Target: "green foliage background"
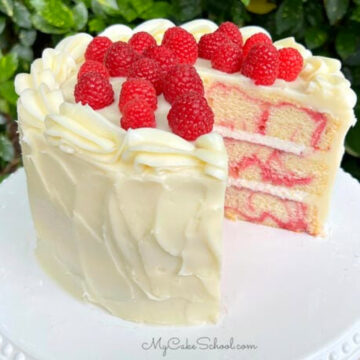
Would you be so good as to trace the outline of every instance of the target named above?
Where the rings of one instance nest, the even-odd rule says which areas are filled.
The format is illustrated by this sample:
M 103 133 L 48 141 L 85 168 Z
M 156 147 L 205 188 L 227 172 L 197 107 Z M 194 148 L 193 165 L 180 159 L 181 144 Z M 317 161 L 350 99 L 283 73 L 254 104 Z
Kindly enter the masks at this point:
M 280 1 L 262 0 L 144 0 L 0 0 L 0 181 L 20 164 L 20 152 L 16 127 L 16 97 L 13 82 L 16 73 L 30 70 L 29 66 L 33 59 L 40 56 L 44 47 L 53 46 L 63 37 L 79 31 L 84 31 L 96 34 L 109 25 L 119 23 L 134 26 L 145 20 L 161 17 L 168 18 L 179 24 L 197 18 L 208 18 L 218 23 L 228 20 L 235 22 L 240 26 L 251 24 L 263 26 L 276 38 L 293 36 L 308 47 L 316 54 L 340 58 L 344 62 L 343 70 L 346 76 L 352 83 L 354 89 L 360 96 L 360 0 L 284 0 Z M 346 153 L 342 166 L 360 180 L 360 123 L 349 132 L 346 141 Z M 357 117 L 360 117 L 360 104 L 356 108 Z

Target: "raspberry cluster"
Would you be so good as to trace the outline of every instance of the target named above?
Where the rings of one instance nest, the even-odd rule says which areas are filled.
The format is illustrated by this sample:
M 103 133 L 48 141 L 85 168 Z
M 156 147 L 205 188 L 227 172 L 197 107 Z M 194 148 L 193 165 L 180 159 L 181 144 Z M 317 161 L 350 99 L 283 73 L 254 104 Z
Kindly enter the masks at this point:
M 266 34 L 262 33 L 255 34 L 248 38 L 244 44 L 241 32 L 237 26 L 230 22 L 225 22 L 213 33 L 203 35 L 200 39 L 198 47 L 199 49 L 199 57 L 210 60 L 213 68 L 228 73 L 240 72 L 254 81 L 256 85 L 272 85 L 275 81 L 278 78 L 288 81 L 294 81 L 302 70 L 303 64 L 303 60 L 301 54 L 295 48 L 286 48 L 278 50 L 273 46 L 272 41 Z
M 203 35 L 197 45 L 194 36 L 181 27 L 171 27 L 164 34 L 161 45 L 157 45 L 156 40 L 147 32 L 137 32 L 126 42 L 121 41 L 113 42 L 106 37 L 100 36 L 94 38 L 87 47 L 85 54 L 85 61 L 79 69 L 78 78 L 74 93 L 76 102 L 87 104 L 96 110 L 108 106 L 114 102 L 114 92 L 110 81 L 111 77 L 127 77 L 122 86 L 118 105 L 122 115 L 120 122 L 124 129 L 156 126 L 155 113 L 157 106 L 157 96 L 163 93 L 164 97 L 171 105 L 168 117 L 169 125 L 173 132 L 188 140 L 194 140 L 201 135 L 211 131 L 214 123 L 214 115 L 205 98 L 203 84 L 194 66 L 198 56 L 210 60 L 212 68 L 228 73 L 240 72 L 253 80 L 256 85 L 272 85 L 277 78 L 293 82 L 302 70 L 303 62 L 301 54 L 294 48 L 276 49 L 267 35 L 262 33 L 254 34 L 244 42 L 241 32 L 234 23 L 224 21 L 215 32 Z
M 161 45 L 157 45 L 155 39 L 149 34 L 145 32 L 139 32 L 134 34 L 127 43 L 122 41 L 114 42 L 105 37 L 100 36 L 93 39 L 86 51 L 85 57 L 86 61 L 80 68 L 78 74 L 78 81 L 74 93 L 76 102 L 89 105 L 95 109 L 100 109 L 109 105 L 114 102 L 114 94 L 110 81 L 110 77 L 127 77 L 121 88 L 118 106 L 122 116 L 119 122 L 124 130 L 145 127 L 156 127 L 155 113 L 157 106 L 157 96 L 163 93 L 165 98 L 172 106 L 168 116 L 169 125 L 173 132 L 189 140 L 194 140 L 199 136 L 211 131 L 214 123 L 214 116 L 204 97 L 204 88 L 201 80 L 193 65 L 198 57 L 198 46 L 193 35 L 179 27 L 168 28 L 164 35 Z M 222 30 L 237 43 L 242 45 L 242 39 L 235 33 L 233 28 L 225 25 Z

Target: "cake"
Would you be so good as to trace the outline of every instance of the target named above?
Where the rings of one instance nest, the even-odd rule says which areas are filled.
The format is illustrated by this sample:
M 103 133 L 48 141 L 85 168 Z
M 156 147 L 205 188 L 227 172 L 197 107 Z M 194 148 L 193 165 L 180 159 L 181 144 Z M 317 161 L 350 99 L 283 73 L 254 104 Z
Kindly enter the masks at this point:
M 112 25 L 96 38 L 84 33 L 67 37 L 54 48 L 44 50 L 42 57 L 34 61 L 29 74 L 19 74 L 14 84 L 19 95 L 18 108 L 19 128 L 30 203 L 38 240 L 37 255 L 44 268 L 72 293 L 126 320 L 155 324 L 187 325 L 218 322 L 220 308 L 220 289 L 223 216 L 315 235 L 323 233 L 334 179 L 343 151 L 343 141 L 347 130 L 355 121 L 353 108 L 357 99 L 340 70 L 341 64 L 337 60 L 314 56 L 291 37 L 272 43 L 270 36 L 264 29 L 257 27 L 236 28 L 234 24 L 225 23 L 219 27 L 209 20 L 196 20 L 176 28 L 169 20 L 157 19 L 145 22 L 133 30 L 123 25 Z

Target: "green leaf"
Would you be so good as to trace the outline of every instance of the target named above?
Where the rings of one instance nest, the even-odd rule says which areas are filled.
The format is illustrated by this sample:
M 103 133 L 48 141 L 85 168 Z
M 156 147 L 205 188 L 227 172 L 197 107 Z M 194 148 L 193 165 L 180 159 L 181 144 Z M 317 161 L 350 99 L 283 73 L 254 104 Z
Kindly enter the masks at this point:
M 44 7 L 46 6 L 45 2 L 47 1 L 45 0 L 27 0 L 32 8 L 38 12 L 41 12 Z
M 357 6 L 355 10 L 352 13 L 350 19 L 357 22 L 360 22 L 360 6 Z
M 323 4 L 321 1 L 308 1 L 304 4 L 305 8 L 305 13 L 306 21 L 313 27 L 318 27 L 322 25 L 323 24 L 325 24 L 326 16 Z
M 12 17 L 14 12 L 14 5 L 13 0 L 0 0 L 0 12 L 2 12 L 6 15 L 10 17 Z
M 21 30 L 19 34 L 19 39 L 22 44 L 26 46 L 32 46 L 34 43 L 36 39 L 37 33 L 35 30 Z
M 33 51 L 30 47 L 22 45 L 23 44 L 17 44 L 11 49 L 11 53 L 12 53 L 16 54 L 19 60 L 24 60 L 28 62 L 30 62 L 33 60 L 34 56 Z
M 139 15 L 140 15 L 149 9 L 153 6 L 153 0 L 131 0 L 131 4 L 132 6 Z
M 12 144 L 4 135 L 0 135 L 0 159 L 5 160 L 3 161 L 10 162 L 14 157 L 14 149 Z
M 0 83 L 0 94 L 2 97 L 3 98 L 11 104 L 14 105 L 16 105 L 17 99 L 18 97 L 15 91 L 14 85 L 14 81 L 10 80 L 3 83 Z
M 174 0 L 173 3 L 173 14 L 178 21 L 180 22 L 184 22 L 192 19 L 200 15 L 202 11 L 201 4 L 201 0 Z
M 337 35 L 335 41 L 335 47 L 337 52 L 345 63 L 349 65 L 360 65 L 360 35 L 356 28 L 347 27 L 341 30 Z
M 285 32 L 290 31 L 293 33 L 297 31 L 302 26 L 303 22 L 303 5 L 302 0 L 286 0 L 281 3 L 276 14 L 276 25 L 278 34 L 282 34 Z
M 48 24 L 58 28 L 65 29 L 70 29 L 74 24 L 74 19 L 72 11 L 60 0 L 47 0 L 41 10 L 39 16 L 40 14 Z
M 328 37 L 328 33 L 323 29 L 314 27 L 306 29 L 305 34 L 305 40 L 306 46 L 310 49 L 314 49 L 319 47 L 323 45 L 326 41 Z
M 88 11 L 84 3 L 80 2 L 78 4 L 74 6 L 73 11 L 73 16 L 76 30 L 80 30 L 84 28 L 86 25 L 88 18 Z
M 5 99 L 0 98 L 0 113 L 4 113 L 5 114 L 9 113 L 10 109 L 9 110 L 9 105 Z
M 105 14 L 112 16 L 116 16 L 118 11 L 118 8 L 116 0 L 92 0 L 92 9 L 94 13 L 98 16 L 105 17 Z
M 7 80 L 11 78 L 15 73 L 18 66 L 18 59 L 16 55 L 17 54 L 10 53 L 0 58 L 0 82 L 6 81 Z
M 2 16 L 0 16 L 0 34 L 4 31 L 6 24 L 6 18 Z
M 16 1 L 14 4 L 14 8 L 13 21 L 19 26 L 23 28 L 27 28 L 27 29 L 31 28 L 31 17 L 30 13 L 26 7 L 21 3 Z
M 231 20 L 236 24 L 239 26 L 240 26 L 244 25 L 245 21 L 249 19 L 250 17 L 248 12 L 247 12 L 245 7 L 242 2 L 238 1 L 234 1 L 231 10 Z
M 117 7 L 118 9 L 116 13 L 117 15 L 121 15 L 127 22 L 131 22 L 137 18 L 137 13 L 133 8 L 129 2 L 122 0 L 118 0 L 117 3 Z
M 82 3 L 84 4 L 86 8 L 90 8 L 91 6 L 91 0 L 75 0 L 76 3 Z
M 105 29 L 106 25 L 106 24 L 102 18 L 95 18 L 91 20 L 90 20 L 88 24 L 89 30 L 90 32 L 95 33 L 99 33 Z
M 245 6 L 249 6 L 249 5 L 251 1 L 252 0 L 241 0 L 241 1 L 244 5 Z
M 345 15 L 349 5 L 349 0 L 324 0 L 324 3 L 327 16 L 331 25 L 333 25 L 343 18 L 344 14 Z
M 32 16 L 32 22 L 34 27 L 41 32 L 48 34 L 63 34 L 67 32 L 69 30 L 65 29 L 61 29 L 56 27 L 49 24 L 40 16 L 36 14 Z
M 141 13 L 141 18 L 145 20 L 156 18 L 165 18 L 169 17 L 172 12 L 172 5 L 167 2 L 164 1 L 154 2 L 153 6 L 142 14 Z

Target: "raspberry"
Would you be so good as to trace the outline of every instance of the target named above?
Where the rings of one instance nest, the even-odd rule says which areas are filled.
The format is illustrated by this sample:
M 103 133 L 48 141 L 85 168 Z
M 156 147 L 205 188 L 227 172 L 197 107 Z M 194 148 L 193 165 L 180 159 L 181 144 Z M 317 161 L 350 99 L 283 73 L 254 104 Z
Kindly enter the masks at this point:
M 156 127 L 155 116 L 153 111 L 149 105 L 145 102 L 144 102 L 142 98 L 137 98 L 128 102 L 124 108 L 123 115 L 120 122 L 123 129 L 127 130 L 130 128 L 134 129 L 138 128 L 149 127 Z
M 109 72 L 110 76 L 114 77 L 127 76 L 129 71 L 130 66 L 136 58 L 136 54 L 132 48 L 126 42 L 118 41 L 111 46 L 106 53 L 104 62 Z
M 201 135 L 211 132 L 214 124 L 214 115 L 205 98 L 197 93 L 190 92 L 178 97 L 172 106 L 167 116 L 170 127 L 174 133 L 184 138 L 184 139 L 192 141 L 197 139 Z
M 144 79 L 138 78 L 131 78 L 124 82 L 121 89 L 119 103 L 119 108 L 122 113 L 127 103 L 135 98 L 142 98 L 144 102 L 148 104 L 153 111 L 157 108 L 157 98 L 155 89 L 150 81 Z
M 139 54 L 143 54 L 145 50 L 149 48 L 149 47 L 156 46 L 156 42 L 155 40 L 149 33 L 145 32 L 139 32 L 137 33 L 136 33 L 131 37 L 129 41 L 129 45 Z
M 158 63 L 154 60 L 149 58 L 143 57 L 138 60 L 131 65 L 129 72 L 129 78 L 140 78 L 145 79 L 151 82 L 155 89 L 157 94 L 161 94 L 162 90 L 162 72 L 160 67 Z
M 297 78 L 303 67 L 303 59 L 301 55 L 297 49 L 293 48 L 283 48 L 278 51 L 279 53 L 279 62 L 280 60 L 279 68 L 279 72 L 278 77 L 287 81 L 293 81 Z
M 272 41 L 266 34 L 262 33 L 256 33 L 247 39 L 244 45 L 243 50 L 243 57 L 245 58 L 250 50 L 255 44 L 264 43 L 268 44 L 272 44 Z
M 190 64 L 194 64 L 196 62 L 198 55 L 198 49 L 196 41 L 193 35 L 180 27 L 173 27 L 168 29 L 167 29 L 162 40 L 162 44 L 173 51 L 178 58 L 180 63 Z
M 184 94 L 190 91 L 195 92 L 203 96 L 204 94 L 204 88 L 201 80 L 196 70 L 193 66 L 186 64 L 179 64 L 172 67 L 169 72 L 165 75 L 163 83 L 163 90 L 165 99 L 170 103 L 174 102 L 177 96 Z
M 231 22 L 225 22 L 220 25 L 220 26 L 217 31 L 223 33 L 228 36 L 231 41 L 240 47 L 242 47 L 243 43 L 243 40 L 242 35 L 237 25 Z
M 200 39 L 198 49 L 199 47 L 199 57 L 211 60 L 212 57 L 216 49 L 221 45 L 227 42 L 231 41 L 228 36 L 224 33 L 219 31 L 216 31 L 216 32 L 208 34 L 203 35 Z
M 150 48 L 147 49 L 144 53 L 144 55 L 158 62 L 163 72 L 165 73 L 170 70 L 170 68 L 174 65 L 178 64 L 179 61 L 177 57 L 174 52 L 170 49 L 162 45 L 160 46 L 154 46 Z
M 88 60 L 84 63 L 83 63 L 79 70 L 78 75 L 78 79 L 84 74 L 90 72 L 96 72 L 103 76 L 107 79 L 109 79 L 109 73 L 107 69 L 104 65 L 105 64 L 95 61 L 91 60 Z
M 91 60 L 95 61 L 102 62 L 104 61 L 104 57 L 106 53 L 109 48 L 113 43 L 112 42 L 109 38 L 101 36 L 98 36 L 93 39 L 89 44 L 86 50 L 85 55 L 85 59 L 87 60 Z
M 239 46 L 232 42 L 228 42 L 221 45 L 217 48 L 212 57 L 211 62 L 213 68 L 227 73 L 232 73 L 240 71 L 242 62 L 242 50 Z
M 75 99 L 76 103 L 81 102 L 83 105 L 88 104 L 95 110 L 103 108 L 113 103 L 114 99 L 114 92 L 111 85 L 108 80 L 103 77 L 103 76 L 96 72 L 89 72 L 82 75 L 75 87 L 74 92 Z
M 243 62 L 242 70 L 242 74 L 253 79 L 256 85 L 272 85 L 275 81 L 277 77 L 278 73 L 279 65 L 279 55 L 277 50 L 274 46 L 270 44 L 261 43 L 253 46 L 246 57 Z

